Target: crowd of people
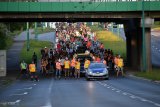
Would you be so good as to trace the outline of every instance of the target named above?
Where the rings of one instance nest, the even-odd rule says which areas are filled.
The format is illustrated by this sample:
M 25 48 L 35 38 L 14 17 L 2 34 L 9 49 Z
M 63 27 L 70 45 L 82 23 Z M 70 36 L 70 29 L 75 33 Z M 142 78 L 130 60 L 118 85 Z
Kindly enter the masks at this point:
M 47 75 L 51 72 L 54 73 L 55 77 L 60 79 L 64 73 L 65 80 L 66 79 L 72 77 L 76 78 L 80 78 L 80 59 L 76 59 L 76 54 L 77 54 L 83 49 L 84 51 L 89 53 L 93 60 L 94 61 L 98 62 L 102 62 L 109 67 L 110 70 L 115 70 L 117 73 L 117 77 L 121 71 L 123 75 L 123 58 L 118 55 L 114 56 L 114 52 L 110 49 L 105 49 L 104 44 L 97 40 L 96 37 L 96 33 L 91 31 L 91 29 L 85 24 L 87 23 L 70 23 L 62 22 L 60 23 L 56 23 L 56 31 L 55 33 L 56 37 L 56 41 L 55 46 L 52 50 L 46 47 L 42 49 L 41 50 L 41 59 L 40 63 L 41 69 L 41 74 L 46 75 Z M 34 52 L 32 59 L 33 64 L 35 64 L 35 69 L 37 66 L 37 57 L 35 53 Z M 86 59 L 84 63 L 84 67 L 86 70 L 89 65 L 91 60 L 87 59 Z M 33 74 L 33 72 L 31 78 L 35 77 L 36 81 L 38 77 Z M 31 71 L 30 69 L 34 68 L 32 64 L 31 68 L 29 64 L 29 71 Z M 21 68 L 22 70 L 24 66 L 21 62 Z

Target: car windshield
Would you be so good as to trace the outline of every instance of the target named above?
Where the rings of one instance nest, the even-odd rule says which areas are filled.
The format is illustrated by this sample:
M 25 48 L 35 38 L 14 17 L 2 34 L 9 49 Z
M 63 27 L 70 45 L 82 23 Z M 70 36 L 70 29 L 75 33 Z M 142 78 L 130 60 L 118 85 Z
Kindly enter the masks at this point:
M 105 65 L 101 63 L 94 63 L 90 64 L 89 68 L 105 68 Z
M 92 58 L 90 56 L 86 55 L 79 55 L 78 54 L 77 59 L 79 59 L 81 60 L 79 61 L 84 63 L 86 58 L 90 60 L 91 62 L 92 60 Z

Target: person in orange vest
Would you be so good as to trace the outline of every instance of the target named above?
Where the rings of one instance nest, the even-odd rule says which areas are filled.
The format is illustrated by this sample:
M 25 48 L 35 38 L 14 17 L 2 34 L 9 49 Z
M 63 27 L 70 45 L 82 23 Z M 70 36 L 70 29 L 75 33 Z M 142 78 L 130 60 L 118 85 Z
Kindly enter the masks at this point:
M 117 76 L 118 78 L 118 76 L 121 71 L 122 76 L 124 76 L 123 69 L 124 64 L 123 59 L 119 54 L 118 59 L 117 63 L 118 62 L 117 66 L 118 66 Z
M 69 79 L 70 70 L 69 72 L 70 66 L 70 62 L 66 56 L 66 60 L 64 62 L 65 75 L 65 80 L 67 76 Z
M 36 66 L 32 60 L 32 63 L 30 64 L 29 65 L 30 76 L 32 77 L 30 77 L 31 79 L 32 82 L 35 78 L 36 81 L 40 81 L 38 79 L 38 77 L 36 73 Z
M 116 73 L 118 69 L 118 56 L 117 54 L 114 58 L 114 69 Z
M 62 69 L 61 64 L 61 60 L 60 59 L 56 61 L 56 74 L 55 78 L 59 78 L 60 80 L 61 76 L 61 73 Z
M 79 59 L 76 61 L 75 70 L 76 68 L 75 73 L 75 78 L 80 78 L 80 59 Z
M 88 60 L 87 58 L 85 59 L 84 68 L 85 70 L 88 69 L 88 68 L 90 64 L 90 60 Z
M 73 56 L 73 59 L 71 61 L 71 77 L 75 76 L 74 75 L 76 62 L 75 58 Z
M 92 44 L 90 40 L 87 42 L 87 48 L 89 51 Z

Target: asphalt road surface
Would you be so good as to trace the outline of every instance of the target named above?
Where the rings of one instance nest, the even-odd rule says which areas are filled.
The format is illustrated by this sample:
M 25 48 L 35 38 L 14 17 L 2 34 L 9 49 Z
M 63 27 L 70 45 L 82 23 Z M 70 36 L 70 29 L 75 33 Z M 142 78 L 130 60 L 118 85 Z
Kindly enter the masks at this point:
M 152 63 L 155 67 L 156 66 L 160 67 L 160 31 L 158 32 L 154 32 L 150 33 L 152 34 L 151 39 L 152 37 L 151 41 L 151 45 L 152 55 Z
M 87 81 L 83 78 L 79 79 L 80 80 L 72 79 L 64 80 L 63 78 L 60 80 L 56 80 L 52 77 L 49 78 L 46 78 L 42 79 L 38 82 L 34 82 L 27 80 L 21 80 L 17 81 L 13 84 L 5 89 L 1 92 L 0 93 L 0 107 L 160 107 L 160 85 L 150 82 L 147 81 L 134 79 L 129 77 L 119 78 L 110 78 L 110 80 L 105 80 L 101 81 L 95 80 L 91 81 Z

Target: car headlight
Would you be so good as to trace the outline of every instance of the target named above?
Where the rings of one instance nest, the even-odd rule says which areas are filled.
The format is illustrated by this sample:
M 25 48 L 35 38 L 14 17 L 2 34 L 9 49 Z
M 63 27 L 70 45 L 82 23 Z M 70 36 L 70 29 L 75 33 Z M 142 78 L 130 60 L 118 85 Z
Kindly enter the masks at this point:
M 88 69 L 88 74 L 92 74 L 92 73 L 91 69 Z
M 103 70 L 103 74 L 104 73 L 108 74 L 108 70 L 106 68 Z

